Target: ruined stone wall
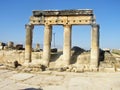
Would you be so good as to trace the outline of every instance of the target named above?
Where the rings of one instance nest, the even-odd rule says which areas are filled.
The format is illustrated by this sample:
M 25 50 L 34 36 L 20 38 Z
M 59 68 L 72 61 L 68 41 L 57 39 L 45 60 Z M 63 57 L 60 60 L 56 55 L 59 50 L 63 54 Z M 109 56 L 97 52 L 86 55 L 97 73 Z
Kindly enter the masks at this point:
M 0 53 L 0 63 L 9 64 L 15 62 L 13 61 L 18 61 L 18 63 L 23 64 L 25 60 L 25 51 L 23 50 L 1 50 Z M 35 60 L 39 60 L 38 61 L 42 58 L 42 53 L 40 52 L 32 52 L 32 57 L 33 61 Z

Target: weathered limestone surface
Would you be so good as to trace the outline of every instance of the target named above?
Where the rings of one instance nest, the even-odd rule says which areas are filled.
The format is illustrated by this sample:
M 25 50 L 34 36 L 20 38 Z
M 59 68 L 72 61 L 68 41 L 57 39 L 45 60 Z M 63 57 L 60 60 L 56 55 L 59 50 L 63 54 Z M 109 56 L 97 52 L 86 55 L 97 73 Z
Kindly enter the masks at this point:
M 98 67 L 99 55 L 99 25 L 94 24 L 93 26 L 92 24 L 92 31 L 91 29 L 92 34 L 91 37 L 92 35 L 91 46 L 91 58 L 90 65 L 93 67 Z
M 50 25 L 45 25 L 44 36 L 44 41 L 43 54 L 43 58 L 44 62 L 43 60 L 44 63 L 43 64 L 48 66 L 50 58 L 51 52 L 51 47 L 52 33 L 52 26 Z
M 63 53 L 63 61 L 64 59 L 63 63 L 64 61 L 64 65 L 69 65 L 70 64 L 71 56 L 71 25 L 65 25 L 64 28 L 64 40 Z
M 6 64 L 13 64 L 13 62 L 17 60 L 19 63 L 19 64 L 23 64 L 25 60 L 25 51 L 21 51 L 20 49 L 20 51 L 12 50 L 4 50 L 0 51 L 0 63 L 8 65 Z

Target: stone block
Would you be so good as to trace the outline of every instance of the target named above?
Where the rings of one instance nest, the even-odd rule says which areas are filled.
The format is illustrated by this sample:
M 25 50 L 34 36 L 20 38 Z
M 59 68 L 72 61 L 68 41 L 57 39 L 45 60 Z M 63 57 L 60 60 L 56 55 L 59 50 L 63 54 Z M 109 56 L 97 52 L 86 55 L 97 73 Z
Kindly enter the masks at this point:
M 10 79 L 20 81 L 26 80 L 34 76 L 34 74 L 22 73 L 18 73 L 20 74 L 16 74 L 11 77 L 10 78 Z
M 3 50 L 3 46 L 0 46 L 0 50 Z
M 104 72 L 104 67 L 99 67 L 99 72 Z
M 73 72 L 77 72 L 77 68 L 74 68 L 70 71 Z
M 115 68 L 104 68 L 104 72 L 115 72 Z
M 85 72 L 84 71 L 84 68 L 77 68 L 76 72 L 81 73 Z
M 94 72 L 98 72 L 98 67 L 97 67 L 93 65 L 92 64 L 89 68 L 89 71 Z
M 120 68 L 116 68 L 116 71 L 120 72 Z

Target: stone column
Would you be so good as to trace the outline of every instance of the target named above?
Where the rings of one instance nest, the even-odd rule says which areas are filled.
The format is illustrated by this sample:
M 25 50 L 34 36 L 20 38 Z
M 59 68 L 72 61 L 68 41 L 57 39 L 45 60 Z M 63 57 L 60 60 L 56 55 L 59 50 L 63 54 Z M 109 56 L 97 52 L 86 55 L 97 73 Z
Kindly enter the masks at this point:
M 64 25 L 64 40 L 63 53 L 63 58 L 64 62 L 63 60 L 64 64 L 65 65 L 69 65 L 70 64 L 71 54 L 71 27 L 73 26 L 69 25 Z
M 99 25 L 95 24 L 91 26 L 93 27 L 92 28 L 91 35 L 92 33 L 91 37 L 92 35 L 91 46 L 91 55 L 90 66 L 93 67 L 97 68 L 98 67 L 99 57 Z
M 32 46 L 32 38 L 33 30 L 34 26 L 32 25 L 27 24 L 25 25 L 26 31 L 26 38 L 25 51 L 25 63 L 27 63 L 31 62 L 31 58 Z
M 40 51 L 40 45 L 41 44 L 37 43 L 35 49 L 35 51 Z
M 45 25 L 44 36 L 44 40 L 43 53 L 43 61 L 44 59 L 43 64 L 46 66 L 50 65 L 49 64 L 51 53 L 51 48 L 52 34 L 52 26 L 50 25 Z

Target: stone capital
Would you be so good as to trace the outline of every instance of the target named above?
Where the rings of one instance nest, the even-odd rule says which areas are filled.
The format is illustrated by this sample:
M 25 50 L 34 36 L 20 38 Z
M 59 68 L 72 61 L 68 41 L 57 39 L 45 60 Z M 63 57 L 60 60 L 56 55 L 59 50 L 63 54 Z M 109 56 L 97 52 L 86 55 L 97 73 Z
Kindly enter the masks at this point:
M 28 29 L 33 29 L 34 27 L 34 25 L 26 24 L 25 23 L 25 28 Z
M 73 25 L 69 24 L 65 24 L 62 26 L 67 27 L 71 27 Z
M 91 24 L 92 28 L 96 28 L 100 29 L 100 25 L 98 24 L 92 24 L 92 26 Z
M 49 24 L 46 24 L 43 26 L 47 27 L 51 27 L 53 25 Z

